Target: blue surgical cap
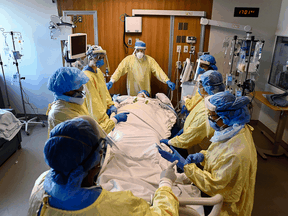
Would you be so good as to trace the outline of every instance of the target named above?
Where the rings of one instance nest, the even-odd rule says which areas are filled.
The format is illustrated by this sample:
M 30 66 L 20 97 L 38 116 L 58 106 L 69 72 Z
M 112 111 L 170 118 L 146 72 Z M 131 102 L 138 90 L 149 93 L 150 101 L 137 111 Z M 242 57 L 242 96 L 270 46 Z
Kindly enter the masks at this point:
M 211 55 L 206 55 L 208 54 L 200 56 L 200 58 L 201 60 L 209 62 L 210 64 L 209 66 L 213 68 L 213 70 L 218 70 L 217 65 L 216 67 L 216 62 L 215 58 Z
M 86 84 L 89 80 L 89 78 L 85 75 L 83 71 L 81 71 L 77 68 L 73 67 L 61 67 L 54 72 L 49 79 L 48 82 L 47 86 L 49 90 L 53 92 L 57 95 L 63 95 L 63 93 L 78 89 L 84 84 Z
M 134 48 L 137 49 L 146 49 L 146 44 L 142 41 L 139 40 L 135 42 L 135 44 Z
M 216 106 L 216 111 L 215 109 L 216 114 L 220 116 L 222 119 L 224 124 L 231 126 L 235 124 L 243 125 L 244 124 L 248 123 L 250 120 L 250 115 L 247 106 L 250 102 L 249 98 L 245 96 L 237 97 L 234 96 L 234 95 L 227 91 L 223 92 L 220 92 L 213 95 L 210 99 L 210 103 Z
M 149 92 L 145 90 L 142 90 L 138 92 L 138 94 L 143 92 L 144 93 L 149 97 L 150 97 L 150 96 Z
M 200 79 L 202 82 L 202 86 L 203 86 L 205 91 L 210 95 L 212 95 L 218 92 L 224 91 L 225 90 L 225 86 L 223 83 L 223 79 L 221 73 L 217 72 L 219 71 L 212 70 L 208 70 L 208 71 L 202 74 L 200 78 Z
M 100 157 L 98 152 L 100 149 L 98 138 L 95 133 L 92 127 L 88 121 L 81 118 L 77 118 L 70 120 L 66 121 L 59 124 L 52 129 L 50 133 L 50 138 L 46 141 L 44 149 L 44 155 L 45 161 L 53 170 L 53 174 L 52 176 L 54 181 L 60 184 L 66 184 L 70 173 L 74 170 L 80 166 L 83 166 L 85 172 L 86 172 L 93 168 L 100 161 Z

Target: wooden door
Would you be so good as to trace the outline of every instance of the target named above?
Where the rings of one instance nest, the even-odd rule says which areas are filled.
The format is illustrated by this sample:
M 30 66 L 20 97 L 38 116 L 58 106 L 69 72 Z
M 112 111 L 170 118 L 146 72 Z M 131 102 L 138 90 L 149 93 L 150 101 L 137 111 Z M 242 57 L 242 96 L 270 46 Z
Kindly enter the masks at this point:
M 87 44 L 92 45 L 96 44 L 95 43 L 94 38 L 94 22 L 93 15 L 86 15 L 78 14 L 77 16 L 69 15 L 70 16 L 72 21 L 77 20 L 79 17 L 80 15 L 82 18 L 82 22 L 79 22 L 79 21 L 75 23 L 76 27 L 77 28 L 73 28 L 73 33 L 87 33 Z M 74 16 L 74 20 L 73 18 Z

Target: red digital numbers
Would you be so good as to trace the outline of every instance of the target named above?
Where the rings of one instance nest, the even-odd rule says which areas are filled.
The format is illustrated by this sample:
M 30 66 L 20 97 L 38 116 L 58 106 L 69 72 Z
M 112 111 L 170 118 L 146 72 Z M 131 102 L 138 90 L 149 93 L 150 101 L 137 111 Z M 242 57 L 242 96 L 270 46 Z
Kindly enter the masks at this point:
M 252 14 L 256 12 L 252 10 L 241 10 L 240 9 L 239 14 L 246 14 L 244 15 L 248 14 Z

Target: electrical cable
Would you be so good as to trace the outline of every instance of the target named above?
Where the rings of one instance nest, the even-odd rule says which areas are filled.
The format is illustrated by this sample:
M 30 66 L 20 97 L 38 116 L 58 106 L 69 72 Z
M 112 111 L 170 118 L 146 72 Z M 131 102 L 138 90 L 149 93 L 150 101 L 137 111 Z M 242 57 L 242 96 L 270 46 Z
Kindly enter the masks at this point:
M 33 107 L 33 106 L 29 101 L 29 97 L 23 88 L 22 88 L 24 95 L 25 99 L 24 97 L 24 103 L 30 106 L 32 109 L 35 115 L 38 115 L 38 108 L 37 107 Z M 35 108 L 37 110 L 35 113 Z
M 130 16 L 128 15 L 125 13 L 126 14 L 121 14 L 120 16 L 120 21 L 123 22 L 124 22 L 124 26 L 123 37 L 123 45 L 125 50 L 125 54 L 128 54 L 128 48 L 129 48 L 127 44 L 126 45 L 125 36 L 125 20 L 127 16 Z M 124 20 L 121 19 L 122 17 L 123 16 L 124 16 Z

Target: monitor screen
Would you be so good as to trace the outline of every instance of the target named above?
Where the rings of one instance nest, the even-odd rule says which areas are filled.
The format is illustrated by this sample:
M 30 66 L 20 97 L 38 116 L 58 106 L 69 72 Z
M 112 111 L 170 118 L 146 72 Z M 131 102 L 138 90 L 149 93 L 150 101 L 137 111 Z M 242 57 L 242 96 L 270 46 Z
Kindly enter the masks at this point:
M 274 52 L 271 69 L 268 83 L 282 90 L 287 91 L 288 89 L 288 37 L 277 36 L 275 45 Z
M 69 35 L 68 41 L 70 53 L 70 58 L 73 59 L 84 57 L 87 49 L 87 34 L 81 33 L 76 33 L 78 34 L 73 34 Z

